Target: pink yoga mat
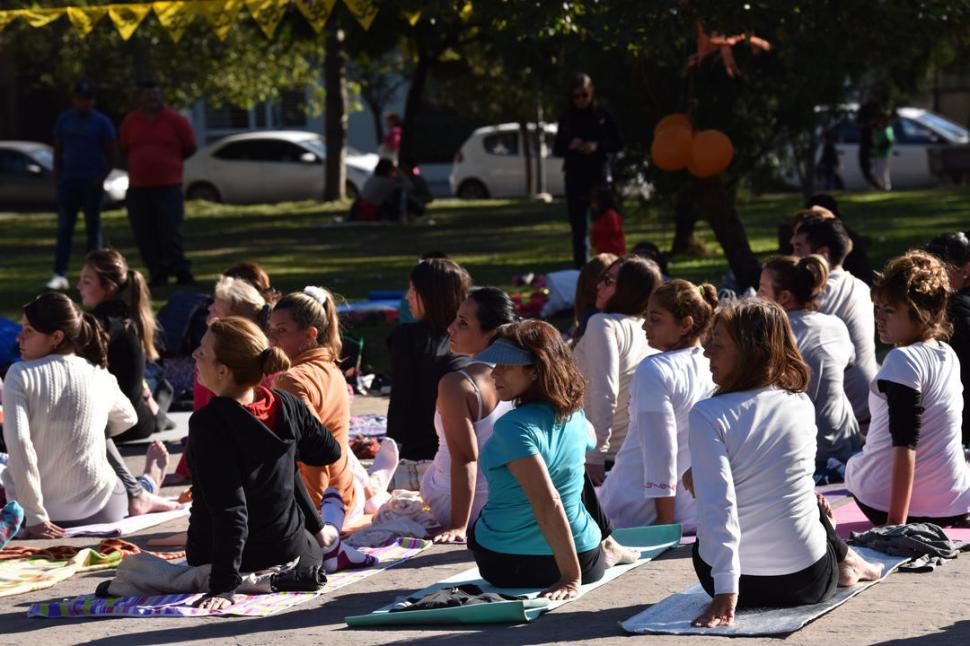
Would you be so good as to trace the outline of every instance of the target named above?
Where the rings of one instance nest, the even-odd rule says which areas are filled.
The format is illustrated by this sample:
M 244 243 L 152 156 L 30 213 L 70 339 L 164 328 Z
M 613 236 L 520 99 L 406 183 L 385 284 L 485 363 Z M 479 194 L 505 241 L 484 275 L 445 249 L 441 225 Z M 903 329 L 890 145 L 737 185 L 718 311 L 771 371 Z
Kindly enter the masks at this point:
M 872 523 L 867 519 L 853 499 L 833 510 L 835 519 L 837 523 L 837 532 L 841 538 L 849 538 L 851 532 L 864 532 L 873 527 Z M 970 541 L 970 528 L 943 528 L 950 540 Z

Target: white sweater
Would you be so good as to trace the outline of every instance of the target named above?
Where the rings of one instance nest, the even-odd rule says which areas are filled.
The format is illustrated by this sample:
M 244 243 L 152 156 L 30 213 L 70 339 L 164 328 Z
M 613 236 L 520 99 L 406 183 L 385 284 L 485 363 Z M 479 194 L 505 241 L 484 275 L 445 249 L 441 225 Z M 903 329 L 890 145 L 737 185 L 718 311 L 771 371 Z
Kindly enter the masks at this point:
M 710 397 L 715 388 L 703 348 L 695 347 L 655 354 L 645 359 L 637 369 L 630 387 L 630 420 L 629 433 L 617 456 L 615 464 L 597 494 L 604 511 L 617 528 L 636 527 L 654 524 L 657 520 L 655 498 L 675 497 L 675 522 L 683 524 L 686 530 L 694 529 L 695 506 L 693 497 L 682 485 L 682 476 L 691 465 L 688 441 L 690 411 L 697 401 Z
M 835 269 L 830 274 L 825 288 L 820 298 L 820 312 L 836 316 L 844 322 L 855 349 L 855 360 L 845 373 L 845 391 L 851 401 L 855 415 L 859 421 L 869 420 L 869 385 L 879 368 L 875 351 L 875 329 L 873 305 L 869 286 L 843 269 Z
M 691 411 L 689 439 L 697 507 L 697 535 L 699 555 L 711 568 L 716 593 L 738 593 L 740 575 L 773 576 L 795 573 L 817 562 L 826 552 L 826 533 L 820 521 L 813 478 L 816 441 L 815 414 L 810 399 L 804 394 L 771 387 L 720 395 L 698 402 Z
M 602 464 L 607 460 L 614 460 L 627 435 L 629 420 L 629 385 L 636 369 L 643 359 L 658 352 L 649 346 L 642 328 L 643 318 L 616 313 L 602 314 L 591 316 L 586 331 L 574 350 L 574 358 L 579 369 L 588 382 L 584 397 L 584 411 L 596 432 L 596 448 L 587 454 L 587 463 Z
M 119 388 L 115 376 L 75 355 L 53 354 L 38 360 L 16 363 L 10 369 L 3 387 L 4 415 L 3 435 L 9 454 L 8 468 L 2 473 L 2 483 L 8 499 L 18 501 L 24 509 L 28 527 L 43 522 L 71 521 L 86 518 L 100 511 L 107 503 L 118 480 L 106 457 L 105 434 L 118 435 L 137 423 L 137 416 L 131 403 Z

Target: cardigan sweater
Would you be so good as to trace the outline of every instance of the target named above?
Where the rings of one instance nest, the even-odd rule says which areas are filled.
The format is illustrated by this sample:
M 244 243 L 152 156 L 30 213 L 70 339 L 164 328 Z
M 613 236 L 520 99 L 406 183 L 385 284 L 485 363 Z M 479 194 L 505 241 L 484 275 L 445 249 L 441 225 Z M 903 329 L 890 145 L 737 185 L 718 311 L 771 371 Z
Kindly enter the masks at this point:
M 316 419 L 299 399 L 283 391 L 273 390 L 280 401 L 280 411 L 276 429 L 268 428 L 236 401 L 227 397 L 216 397 L 190 418 L 187 452 L 193 483 L 193 503 L 190 514 L 186 552 L 189 565 L 212 564 L 208 591 L 213 594 L 232 592 L 241 584 L 240 571 L 257 571 L 287 562 L 299 555 L 305 531 L 307 510 L 298 502 L 300 481 L 296 474 L 296 460 L 318 466 L 332 463 L 341 456 L 340 447 L 326 428 Z
M 341 455 L 336 461 L 322 467 L 299 463 L 299 470 L 316 509 L 320 508 L 324 491 L 333 486 L 340 494 L 347 512 L 354 508 L 358 498 L 350 463 L 349 432 L 350 406 L 346 381 L 338 366 L 332 352 L 327 348 L 317 347 L 305 351 L 295 358 L 290 369 L 276 377 L 275 386 L 300 398 L 311 412 L 333 435 L 341 449 Z
M 27 527 L 47 522 L 70 521 L 87 518 L 99 512 L 111 497 L 117 478 L 106 458 L 105 433 L 116 435 L 131 427 L 137 420 L 133 406 L 119 388 L 115 377 L 105 370 L 76 355 L 52 354 L 40 359 L 15 363 L 8 372 L 3 388 L 4 414 L 3 435 L 9 456 L 8 468 L 2 473 L 2 483 L 8 499 L 18 501 L 24 509 Z

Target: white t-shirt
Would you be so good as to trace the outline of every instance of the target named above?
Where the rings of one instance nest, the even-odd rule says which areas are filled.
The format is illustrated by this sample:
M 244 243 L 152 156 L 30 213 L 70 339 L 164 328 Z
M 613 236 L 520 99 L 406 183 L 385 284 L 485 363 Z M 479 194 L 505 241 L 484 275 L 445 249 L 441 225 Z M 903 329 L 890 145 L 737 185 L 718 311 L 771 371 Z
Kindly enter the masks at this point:
M 700 557 L 711 567 L 716 593 L 738 593 L 740 575 L 775 576 L 795 573 L 817 562 L 826 552 L 826 533 L 820 521 L 813 479 L 816 438 L 813 407 L 807 395 L 769 387 L 761 389 L 723 394 L 701 401 L 694 406 L 689 418 L 693 481 L 697 498 L 697 538 Z
M 811 370 L 811 375 L 807 393 L 815 408 L 818 433 L 817 462 L 824 462 L 832 456 L 844 462 L 861 446 L 860 430 L 850 400 L 844 391 L 845 369 L 855 361 L 855 351 L 845 324 L 837 317 L 807 310 L 788 312 L 794 337 L 799 351 Z
M 869 385 L 879 368 L 875 352 L 875 327 L 873 306 L 869 286 L 843 269 L 835 269 L 830 272 L 826 287 L 820 298 L 820 312 L 838 317 L 844 322 L 855 349 L 855 361 L 845 374 L 845 390 L 853 407 L 856 418 L 861 421 L 869 419 L 868 399 Z
M 870 404 L 872 419 L 863 452 L 849 460 L 845 474 L 846 488 L 865 505 L 881 511 L 889 511 L 891 497 L 893 449 L 886 395 L 878 390 L 878 380 L 890 381 L 917 390 L 921 395 L 923 409 L 921 430 L 916 450 L 915 471 L 909 515 L 940 518 L 970 513 L 970 475 L 961 444 L 961 433 L 963 400 L 959 361 L 949 344 L 939 342 L 927 343 L 919 342 L 908 346 L 895 348 L 889 352 L 871 387 Z
M 617 528 L 651 525 L 657 521 L 655 498 L 675 496 L 675 522 L 682 523 L 689 530 L 694 528 L 695 506 L 693 496 L 682 486 L 681 477 L 691 464 L 688 440 L 690 410 L 697 401 L 710 397 L 714 390 L 708 359 L 703 354 L 703 348 L 697 347 L 655 354 L 643 360 L 637 369 L 630 385 L 629 429 L 627 437 L 617 456 L 615 464 L 599 492 L 601 507 Z
M 600 313 L 592 316 L 587 325 L 586 331 L 574 350 L 574 358 L 577 366 L 588 382 L 584 397 L 584 412 L 596 431 L 596 447 L 587 454 L 587 463 L 602 464 L 607 460 L 614 460 L 626 437 L 629 423 L 628 399 L 630 382 L 636 369 L 644 358 L 657 352 L 648 345 L 644 331 L 642 318 L 616 313 Z

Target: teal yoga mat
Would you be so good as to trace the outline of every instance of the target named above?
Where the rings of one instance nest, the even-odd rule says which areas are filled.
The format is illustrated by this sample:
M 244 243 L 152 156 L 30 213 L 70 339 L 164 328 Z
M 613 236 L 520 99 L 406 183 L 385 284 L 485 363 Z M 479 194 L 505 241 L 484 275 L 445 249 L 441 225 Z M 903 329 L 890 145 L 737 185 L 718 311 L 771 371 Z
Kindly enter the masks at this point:
M 635 563 L 615 566 L 607 570 L 605 576 L 597 582 L 583 585 L 576 599 L 564 601 L 551 601 L 537 598 L 540 589 L 509 589 L 495 588 L 480 578 L 477 566 L 412 594 L 407 598 L 420 598 L 438 589 L 471 583 L 480 586 L 485 592 L 497 592 L 516 596 L 527 595 L 528 599 L 428 610 L 390 612 L 391 604 L 368 614 L 345 617 L 346 622 L 350 627 L 371 626 L 450 624 L 524 623 L 534 620 L 540 615 L 577 599 L 592 590 L 608 583 L 624 573 L 651 560 L 669 548 L 678 545 L 681 537 L 681 525 L 676 524 L 636 528 L 616 529 L 613 534 L 618 542 L 626 546 L 640 549 L 641 557 Z

